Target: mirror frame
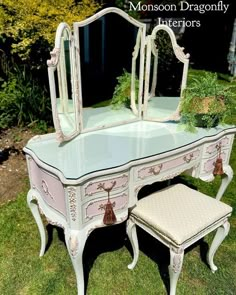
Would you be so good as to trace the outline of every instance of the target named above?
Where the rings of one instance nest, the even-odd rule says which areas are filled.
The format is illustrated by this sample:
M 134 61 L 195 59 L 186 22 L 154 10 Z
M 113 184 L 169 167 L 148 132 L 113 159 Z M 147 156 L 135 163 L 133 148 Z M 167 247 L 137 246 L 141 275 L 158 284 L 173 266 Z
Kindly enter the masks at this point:
M 165 122 L 168 121 L 177 121 L 181 118 L 180 111 L 180 102 L 183 96 L 183 92 L 186 87 L 187 79 L 188 72 L 189 60 L 190 55 L 184 53 L 184 47 L 180 47 L 177 43 L 175 35 L 172 29 L 166 25 L 157 25 L 152 31 L 151 35 L 147 36 L 146 59 L 145 77 L 144 96 L 143 119 L 151 121 Z M 176 57 L 179 61 L 183 63 L 183 70 L 181 83 L 180 100 L 176 110 L 170 115 L 164 118 L 151 118 L 147 116 L 148 105 L 148 101 L 151 97 L 155 96 L 155 90 L 157 82 L 157 77 L 158 55 L 158 49 L 156 45 L 155 46 L 156 33 L 162 30 L 167 32 L 170 38 L 173 50 Z M 154 65 L 152 75 L 151 91 L 149 91 L 151 62 L 151 57 L 153 53 L 154 57 Z
M 56 32 L 55 45 L 53 51 L 49 54 L 51 55 L 51 59 L 47 61 L 48 69 L 49 85 L 51 101 L 54 126 L 56 130 L 56 137 L 60 142 L 67 141 L 73 138 L 78 135 L 80 131 L 78 123 L 78 104 L 76 98 L 76 88 L 74 76 L 76 75 L 74 65 L 75 65 L 74 46 L 74 42 L 70 27 L 67 23 L 60 23 L 58 27 Z M 58 86 L 60 97 L 62 100 L 62 104 L 66 107 L 68 100 L 68 88 L 67 81 L 63 81 L 66 79 L 61 79 L 61 76 L 65 76 L 65 73 L 63 73 L 63 68 L 65 71 L 65 65 L 60 63 L 60 57 L 62 56 L 62 52 L 61 39 L 65 30 L 68 35 L 70 55 L 71 82 L 71 88 L 72 92 L 71 94 L 74 105 L 75 121 L 75 127 L 71 134 L 67 135 L 63 132 L 59 116 L 57 104 L 57 97 L 55 75 L 55 71 L 58 70 Z
M 131 81 L 131 99 L 130 106 L 133 113 L 137 116 L 137 120 L 142 120 L 142 111 L 143 89 L 144 63 L 144 54 L 145 50 L 146 28 L 146 24 L 142 23 L 135 19 L 131 17 L 125 12 L 118 8 L 112 7 L 104 9 L 92 16 L 84 20 L 73 24 L 73 28 L 75 44 L 75 55 L 77 79 L 77 91 L 76 95 L 79 103 L 79 108 L 81 111 L 79 118 L 80 131 L 83 133 L 110 127 L 119 125 L 125 122 L 113 123 L 109 124 L 92 128 L 84 128 L 83 123 L 83 100 L 82 93 L 81 72 L 80 51 L 79 34 L 74 32 L 79 32 L 79 28 L 87 25 L 95 21 L 105 15 L 110 13 L 114 13 L 119 15 L 133 25 L 139 29 L 136 39 L 140 38 L 140 42 L 136 42 L 132 56 Z M 135 81 L 136 65 L 136 61 L 140 51 L 139 79 L 138 104 L 136 107 L 135 98 Z M 133 121 L 127 121 L 128 123 Z

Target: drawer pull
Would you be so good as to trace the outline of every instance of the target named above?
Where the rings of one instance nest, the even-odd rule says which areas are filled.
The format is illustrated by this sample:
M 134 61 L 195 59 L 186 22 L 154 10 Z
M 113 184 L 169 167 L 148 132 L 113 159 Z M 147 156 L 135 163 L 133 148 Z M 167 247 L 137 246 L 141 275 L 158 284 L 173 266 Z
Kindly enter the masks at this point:
M 151 173 L 155 175 L 158 175 L 160 173 L 163 166 L 163 164 L 161 164 L 155 167 L 151 167 L 149 170 L 149 173 Z
M 218 152 L 222 149 L 221 148 L 222 145 L 220 141 L 218 145 L 217 143 L 216 146 L 215 146 Z
M 224 174 L 223 167 L 223 162 L 221 156 L 221 143 L 218 144 L 220 145 L 216 145 L 217 150 L 218 154 L 218 156 L 215 163 L 214 162 L 215 169 L 214 167 L 213 174 L 214 176 L 218 175 L 222 175 Z
M 106 208 L 107 204 L 100 204 L 98 209 L 101 210 L 106 210 Z M 111 205 L 114 209 L 116 205 L 116 202 L 112 202 L 114 203 L 111 203 Z
M 105 184 L 103 183 L 99 183 L 97 189 L 102 189 L 107 192 L 110 192 L 116 184 L 116 181 L 112 181 L 111 184 L 111 186 L 109 187 L 105 187 Z
M 190 163 L 193 158 L 193 153 L 189 154 L 188 156 L 184 156 L 184 158 L 183 158 L 186 163 Z
M 98 189 L 102 189 L 107 192 L 108 196 L 107 198 L 107 202 L 104 206 L 103 203 L 100 207 L 105 210 L 104 216 L 103 219 L 103 223 L 106 225 L 110 225 L 114 224 L 117 220 L 115 214 L 113 210 L 114 205 L 114 201 L 112 204 L 110 201 L 110 192 L 116 184 L 116 181 L 112 181 L 110 187 L 105 187 L 105 183 L 99 183 L 98 188 Z

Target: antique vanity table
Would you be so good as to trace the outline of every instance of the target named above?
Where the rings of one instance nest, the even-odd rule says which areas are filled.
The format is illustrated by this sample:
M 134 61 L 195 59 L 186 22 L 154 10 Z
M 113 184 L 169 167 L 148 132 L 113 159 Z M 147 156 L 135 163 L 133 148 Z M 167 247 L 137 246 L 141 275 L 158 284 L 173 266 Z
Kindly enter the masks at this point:
M 40 257 L 44 254 L 46 242 L 45 230 L 40 216 L 39 209 L 46 217 L 49 223 L 59 226 L 64 229 L 67 248 L 76 274 L 78 294 L 84 294 L 84 287 L 82 255 L 87 237 L 94 229 L 122 222 L 127 219 L 128 209 L 135 205 L 139 191 L 143 186 L 159 181 L 170 179 L 184 172 L 209 182 L 214 178 L 213 172 L 216 159 L 220 156 L 223 161 L 224 176 L 216 198 L 220 199 L 233 176 L 229 161 L 234 136 L 236 128 L 232 126 L 220 126 L 207 130 L 199 128 L 196 133 L 187 133 L 179 128 L 175 121 L 179 119 L 179 98 L 157 96 L 155 90 L 158 83 L 157 76 L 158 49 L 155 42 L 157 31 L 164 30 L 169 34 L 174 53 L 183 66 L 183 73 L 180 84 L 180 97 L 186 83 L 189 56 L 184 54 L 182 49 L 177 44 L 173 32 L 167 27 L 162 25 L 155 28 L 150 36 L 146 36 L 145 25 L 131 18 L 119 9 L 108 8 L 82 22 L 74 23 L 73 34 L 67 24 L 63 23 L 59 25 L 56 35 L 55 47 L 51 54 L 52 58 L 48 61 L 50 86 L 53 115 L 56 133 L 32 137 L 24 149 L 27 160 L 31 187 L 27 197 L 29 206 L 37 223 L 41 238 Z M 86 104 L 85 99 L 93 101 L 93 85 L 87 82 L 99 80 L 97 84 L 99 94 L 102 98 L 111 96 L 113 90 L 106 89 L 108 81 L 115 86 L 116 76 L 111 77 L 110 70 L 121 74 L 124 68 L 131 73 L 130 108 L 122 107 L 116 111 L 109 106 L 94 108 Z M 128 34 L 129 45 L 121 53 L 122 57 L 112 69 L 109 57 L 113 42 L 110 24 L 117 24 Z M 94 51 L 92 46 L 94 36 L 102 43 Z M 138 91 L 134 84 L 138 78 Z M 117 35 L 118 44 L 122 39 Z M 94 61 L 96 54 L 99 61 Z M 127 45 L 120 43 L 121 48 Z

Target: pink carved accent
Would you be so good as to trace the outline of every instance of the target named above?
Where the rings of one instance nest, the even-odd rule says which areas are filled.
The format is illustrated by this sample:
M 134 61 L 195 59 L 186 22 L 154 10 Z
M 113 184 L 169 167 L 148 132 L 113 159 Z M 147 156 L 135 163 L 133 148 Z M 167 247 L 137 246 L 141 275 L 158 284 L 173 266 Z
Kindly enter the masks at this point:
M 91 219 L 96 216 L 99 215 L 104 214 L 104 212 L 103 208 L 107 201 L 107 199 L 104 200 L 94 201 L 88 203 L 86 208 L 85 209 L 85 219 Z M 120 210 L 125 208 L 128 204 L 128 195 L 125 193 L 121 195 L 113 198 L 111 198 L 111 202 L 113 205 L 114 211 Z
M 47 204 L 64 215 L 65 217 L 66 215 L 66 209 L 64 195 L 64 190 L 63 186 L 59 180 L 55 177 L 45 172 L 44 172 L 32 159 L 28 161 L 29 165 L 31 185 L 32 188 L 38 190 L 40 194 Z
M 217 158 L 217 156 L 212 159 L 207 160 L 204 164 L 204 172 L 207 172 L 208 173 L 213 171 L 215 167 L 215 163 Z M 226 154 L 227 153 L 223 152 L 220 154 L 223 161 L 224 163 L 226 160 Z
M 70 252 L 72 257 L 75 257 L 78 253 L 78 247 L 79 245 L 78 240 L 76 236 L 70 236 L 69 241 Z
M 50 192 L 49 191 L 48 185 L 47 184 L 45 180 L 43 178 L 42 183 L 41 185 L 44 192 L 44 193 L 54 200 L 54 199 Z
M 50 60 L 47 60 L 47 63 L 48 67 L 55 67 L 58 63 L 59 58 L 60 50 L 59 48 L 54 48 L 53 51 L 50 52 L 51 58 Z
M 200 154 L 200 149 L 199 151 L 198 149 L 194 151 L 186 154 L 166 162 L 160 163 L 156 165 L 152 166 L 148 166 L 138 170 L 138 178 L 143 179 L 155 175 L 157 175 L 162 172 L 173 168 L 178 167 L 197 159 L 198 158 Z
M 112 186 L 115 181 L 115 184 L 112 190 L 113 191 L 123 187 L 126 187 L 128 183 L 128 175 L 126 174 L 124 174 L 118 177 L 105 180 L 98 181 L 94 182 L 89 182 L 85 188 L 84 187 L 85 195 L 90 196 L 97 193 L 102 192 L 103 190 L 102 186 L 107 187 L 108 187 Z
M 217 152 L 219 146 L 224 147 L 228 145 L 229 145 L 230 139 L 230 138 L 226 136 L 217 142 L 208 146 L 206 149 L 206 152 L 210 154 L 214 153 L 212 152 Z

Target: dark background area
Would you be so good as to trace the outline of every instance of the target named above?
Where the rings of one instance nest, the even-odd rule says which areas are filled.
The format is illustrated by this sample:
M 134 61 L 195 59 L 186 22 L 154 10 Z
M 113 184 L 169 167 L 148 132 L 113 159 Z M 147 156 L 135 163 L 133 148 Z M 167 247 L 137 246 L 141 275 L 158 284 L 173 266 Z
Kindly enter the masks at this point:
M 186 27 L 183 36 L 178 42 L 180 45 L 186 47 L 185 52 L 190 53 L 190 58 L 191 64 L 194 68 L 220 72 L 224 73 L 228 73 L 228 68 L 227 57 L 233 29 L 234 18 L 236 17 L 236 0 L 225 0 L 222 4 L 229 4 L 229 8 L 225 14 L 221 11 L 208 11 L 202 14 L 196 11 L 170 11 L 166 12 L 154 11 L 143 11 L 139 13 L 140 20 L 145 19 L 150 19 L 153 24 L 158 17 L 165 18 L 185 18 L 185 20 L 199 20 L 201 23 L 201 27 Z M 217 4 L 219 0 L 188 0 L 188 4 Z M 173 0 L 155 1 L 147 0 L 145 4 L 174 4 L 178 5 L 179 0 Z M 106 6 L 116 6 L 117 1 L 107 1 Z M 123 7 L 123 9 L 130 7 L 126 4 Z

